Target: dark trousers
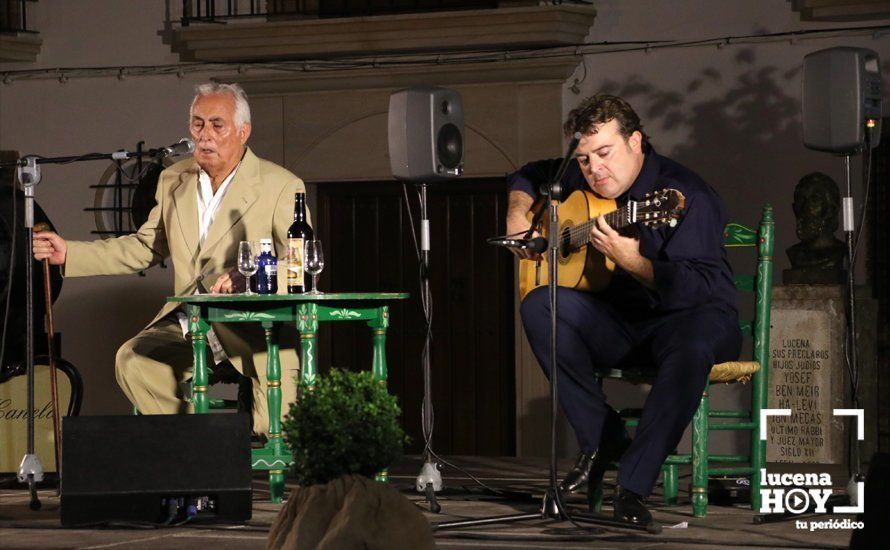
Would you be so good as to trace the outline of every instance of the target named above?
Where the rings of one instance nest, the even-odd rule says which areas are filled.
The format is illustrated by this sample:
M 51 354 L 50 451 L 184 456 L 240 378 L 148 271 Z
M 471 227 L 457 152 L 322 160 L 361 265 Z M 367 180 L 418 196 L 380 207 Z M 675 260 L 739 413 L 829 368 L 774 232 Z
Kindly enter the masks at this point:
M 607 403 L 596 372 L 642 362 L 657 368 L 655 381 L 645 403 L 633 442 L 620 459 L 618 485 L 642 496 L 648 496 L 654 486 L 665 458 L 675 449 L 697 408 L 711 368 L 716 363 L 738 359 L 741 337 L 736 313 L 721 306 L 708 305 L 638 320 L 633 312 L 623 312 L 594 295 L 560 287 L 557 294 L 557 362 L 559 366 L 558 386 L 559 402 L 575 432 L 582 452 L 593 452 L 599 448 L 601 438 L 613 438 L 618 429 L 615 412 Z M 532 349 L 545 374 L 550 374 L 550 306 L 547 288 L 541 287 L 531 292 L 521 303 L 521 316 Z

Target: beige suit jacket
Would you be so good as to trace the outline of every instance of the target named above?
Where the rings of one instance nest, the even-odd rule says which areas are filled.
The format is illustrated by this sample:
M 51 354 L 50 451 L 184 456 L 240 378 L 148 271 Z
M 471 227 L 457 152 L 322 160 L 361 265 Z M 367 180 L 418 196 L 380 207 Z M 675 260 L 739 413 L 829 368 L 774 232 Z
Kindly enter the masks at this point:
M 296 192 L 305 192 L 304 182 L 289 171 L 273 163 L 260 159 L 248 148 L 211 224 L 203 245 L 199 247 L 199 229 L 197 203 L 198 168 L 194 159 L 186 159 L 164 170 L 160 176 L 155 197 L 158 204 L 152 209 L 147 220 L 136 233 L 112 239 L 87 242 L 69 241 L 64 273 L 66 277 L 101 275 L 133 274 L 157 264 L 169 256 L 174 272 L 174 294 L 182 295 L 207 292 L 220 275 L 236 268 L 238 241 L 272 237 L 277 258 L 284 258 L 287 249 L 286 232 L 293 220 L 294 196 Z M 237 367 L 251 354 L 264 347 L 260 332 L 241 325 L 213 326 L 224 349 Z M 166 303 L 147 327 L 151 326 L 177 308 L 178 304 Z M 282 368 L 295 368 L 296 354 L 282 353 Z M 265 361 L 256 365 L 260 373 L 265 370 Z M 279 292 L 287 291 L 279 284 Z

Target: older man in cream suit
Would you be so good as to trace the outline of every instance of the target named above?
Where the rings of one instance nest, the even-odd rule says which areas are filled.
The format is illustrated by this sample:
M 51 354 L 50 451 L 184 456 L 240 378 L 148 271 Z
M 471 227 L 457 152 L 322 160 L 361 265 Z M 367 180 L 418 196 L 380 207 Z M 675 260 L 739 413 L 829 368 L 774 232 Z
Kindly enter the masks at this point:
M 210 292 L 229 293 L 244 290 L 245 281 L 235 268 L 238 242 L 272 237 L 279 258 L 287 251 L 286 231 L 293 219 L 294 194 L 306 191 L 302 181 L 286 169 L 256 157 L 246 144 L 251 132 L 250 113 L 245 93 L 238 85 L 210 83 L 198 86 L 190 111 L 190 132 L 196 146 L 193 158 L 182 161 L 163 171 L 158 182 L 155 205 L 147 220 L 135 234 L 112 239 L 89 242 L 68 242 L 53 232 L 35 233 L 33 247 L 36 260 L 48 258 L 53 265 L 62 265 L 66 277 L 136 273 L 170 257 L 174 272 L 174 293 L 178 295 Z M 184 335 L 184 316 L 175 304 L 167 303 L 145 329 L 121 346 L 116 357 L 116 380 L 132 403 L 144 414 L 170 414 L 189 411 L 181 388 L 192 372 L 192 350 Z M 252 380 L 254 432 L 268 433 L 266 354 L 262 331 L 256 326 L 215 324 L 208 339 L 216 363 L 228 358 L 237 369 Z M 281 351 L 283 414 L 295 398 L 298 361 L 291 339 L 283 339 Z

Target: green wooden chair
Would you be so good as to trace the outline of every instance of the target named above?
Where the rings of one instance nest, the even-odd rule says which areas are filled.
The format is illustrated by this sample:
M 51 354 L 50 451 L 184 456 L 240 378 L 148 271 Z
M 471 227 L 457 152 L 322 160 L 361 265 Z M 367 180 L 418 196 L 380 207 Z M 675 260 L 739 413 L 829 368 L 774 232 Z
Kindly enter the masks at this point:
M 711 476 L 749 476 L 752 510 L 760 508 L 760 469 L 765 467 L 766 443 L 759 438 L 761 409 L 767 406 L 770 316 L 774 241 L 774 225 L 772 208 L 768 203 L 763 209 L 758 230 L 734 223 L 727 224 L 724 234 L 725 247 L 730 248 L 746 247 L 753 249 L 757 254 L 756 272 L 752 274 L 736 274 L 735 279 L 736 289 L 754 296 L 754 319 L 739 322 L 744 335 L 753 338 L 753 360 L 722 363 L 714 366 L 692 422 L 692 453 L 670 455 L 662 466 L 664 495 L 666 505 L 677 504 L 678 488 L 678 465 L 692 464 L 692 496 L 693 512 L 696 517 L 706 517 L 708 501 L 708 481 Z M 750 410 L 711 410 L 710 405 L 710 385 L 717 383 L 752 382 Z M 731 455 L 713 454 L 708 451 L 709 434 L 710 430 L 749 430 L 751 434 L 751 450 L 749 455 Z M 649 368 L 611 370 L 602 376 L 637 383 L 650 383 L 654 378 Z M 620 412 L 626 426 L 637 426 L 640 409 L 625 409 Z M 602 499 L 601 493 L 589 495 L 590 505 L 598 511 Z M 712 463 L 741 465 L 714 467 Z
M 232 410 L 243 413 L 252 414 L 253 401 L 252 384 L 251 379 L 243 375 L 232 365 L 230 361 L 226 360 L 211 371 L 208 378 L 208 385 L 227 384 L 237 385 L 237 399 L 209 398 L 208 402 L 210 410 Z M 189 388 L 189 400 L 193 392 L 194 378 L 188 380 Z M 134 405 L 133 410 L 134 415 L 140 414 L 138 410 Z M 253 421 L 251 415 L 251 428 Z

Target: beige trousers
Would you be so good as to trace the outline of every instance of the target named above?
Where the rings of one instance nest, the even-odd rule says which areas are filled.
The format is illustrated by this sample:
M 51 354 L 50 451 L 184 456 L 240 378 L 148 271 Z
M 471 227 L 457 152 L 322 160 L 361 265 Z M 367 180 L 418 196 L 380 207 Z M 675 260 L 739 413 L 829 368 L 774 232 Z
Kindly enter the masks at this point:
M 172 414 L 193 412 L 193 406 L 186 401 L 183 389 L 186 382 L 191 378 L 193 367 L 193 353 L 191 344 L 187 342 L 175 317 L 168 316 L 138 334 L 123 344 L 117 353 L 115 366 L 117 382 L 133 405 L 143 414 Z M 251 348 L 260 352 L 232 354 L 226 349 L 234 366 L 245 376 L 251 378 L 253 385 L 253 432 L 260 434 L 268 433 L 269 427 L 266 368 L 267 352 L 258 326 L 252 326 Z M 283 420 L 296 396 L 297 380 L 299 374 L 299 366 L 293 346 L 286 346 L 286 340 L 295 341 L 291 339 L 280 338 L 282 407 L 281 416 Z M 218 332 L 230 332 L 224 329 Z

